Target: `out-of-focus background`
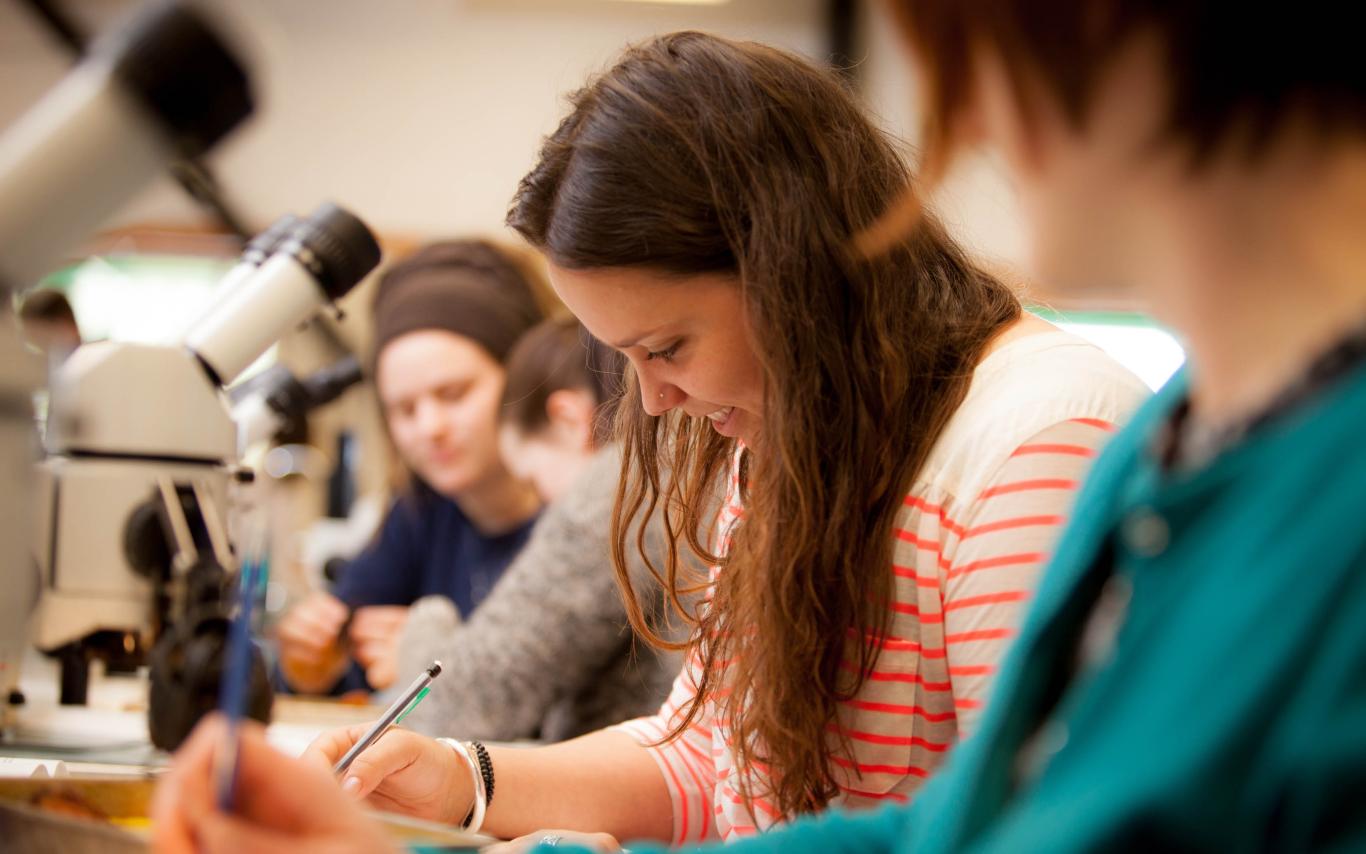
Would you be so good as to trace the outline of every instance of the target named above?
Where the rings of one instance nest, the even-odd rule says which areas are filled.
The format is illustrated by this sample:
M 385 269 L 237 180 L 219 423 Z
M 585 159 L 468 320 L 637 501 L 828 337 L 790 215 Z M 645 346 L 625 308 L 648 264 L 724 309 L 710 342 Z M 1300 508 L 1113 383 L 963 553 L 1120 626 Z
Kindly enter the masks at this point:
M 638 2 L 630 0 L 209 0 L 203 4 L 235 37 L 251 67 L 258 103 L 256 114 L 208 159 L 225 203 L 252 233 L 286 212 L 305 213 L 329 199 L 357 213 L 379 234 L 390 259 L 427 239 L 474 234 L 509 236 L 501 223 L 519 177 L 532 165 L 541 138 L 552 130 L 565 110 L 565 96 L 634 41 L 674 30 L 697 29 L 779 45 L 840 69 L 880 122 L 914 154 L 917 94 L 910 67 L 879 4 L 870 0 L 710 0 L 706 2 Z M 45 282 L 70 296 L 84 338 L 160 342 L 182 329 L 208 299 L 240 245 L 168 178 L 161 178 Z M 1099 283 L 1086 304 L 1062 304 L 1020 274 L 1023 237 L 1013 192 L 990 157 L 964 159 L 936 196 L 936 207 L 951 229 L 982 263 L 1022 288 L 1041 312 L 1098 341 L 1156 387 L 1181 363 L 1181 349 L 1124 297 Z M 339 431 L 353 435 L 359 493 L 382 492 L 388 468 L 376 409 L 363 386 L 313 417 L 308 445 L 296 458 L 276 457 L 279 473 L 317 484 L 298 513 L 301 524 L 319 511 L 325 474 L 337 466 Z M 59 81 L 73 57 L 24 1 L 0 4 L 0 128 L 11 123 Z M 339 345 L 363 354 L 368 350 L 367 286 L 346 298 L 347 318 L 285 339 L 263 361 L 280 360 L 302 375 L 337 358 Z M 133 0 L 63 0 L 55 6 L 89 34 L 105 30 L 137 5 Z
M 212 0 L 205 5 L 235 26 L 252 62 L 261 109 L 212 159 L 230 200 L 254 223 L 266 224 L 282 210 L 306 207 L 328 197 L 359 212 L 385 235 L 419 238 L 462 232 L 499 230 L 512 188 L 531 163 L 541 136 L 553 129 L 563 109 L 563 96 L 611 61 L 625 44 L 660 33 L 689 28 L 768 42 L 841 67 L 890 130 L 907 139 L 914 137 L 914 87 L 879 5 L 867 0 L 725 0 L 709 2 L 635 2 L 631 0 L 404 0 L 388 3 L 359 0 Z M 71 58 L 21 2 L 0 3 L 0 126 L 11 121 L 61 77 Z M 994 260 L 1017 258 L 1021 241 L 1010 193 L 990 165 L 979 161 L 960 171 L 948 192 L 947 214 L 964 240 Z M 117 224 L 192 227 L 203 221 L 167 179 L 123 212 Z M 137 4 L 124 0 L 64 0 L 59 7 L 91 32 L 103 29 Z

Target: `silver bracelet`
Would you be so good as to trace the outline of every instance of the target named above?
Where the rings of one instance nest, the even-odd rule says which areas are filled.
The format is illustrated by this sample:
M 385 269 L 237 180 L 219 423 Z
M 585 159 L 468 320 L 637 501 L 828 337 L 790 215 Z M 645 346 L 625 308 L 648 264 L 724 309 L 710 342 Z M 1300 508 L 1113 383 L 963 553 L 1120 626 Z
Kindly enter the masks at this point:
M 474 800 L 470 810 L 461 826 L 472 833 L 477 833 L 482 826 L 485 816 L 487 801 L 483 779 L 476 759 L 471 753 L 467 745 L 454 739 L 442 737 L 435 740 L 450 747 L 462 761 L 470 772 L 474 796 Z

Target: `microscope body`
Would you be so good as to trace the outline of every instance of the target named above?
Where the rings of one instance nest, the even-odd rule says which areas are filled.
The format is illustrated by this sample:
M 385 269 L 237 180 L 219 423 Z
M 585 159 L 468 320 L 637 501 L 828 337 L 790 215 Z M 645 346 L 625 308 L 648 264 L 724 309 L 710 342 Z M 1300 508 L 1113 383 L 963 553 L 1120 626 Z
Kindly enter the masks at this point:
M 236 576 L 236 560 L 228 543 L 236 431 L 222 393 L 194 354 L 181 347 L 102 342 L 79 347 L 54 379 L 46 440 L 47 455 L 37 468 L 34 540 L 41 590 L 33 626 L 34 645 L 61 662 L 61 702 L 84 703 L 89 662 L 100 658 L 113 670 L 152 664 L 153 691 L 150 727 L 154 743 L 170 748 L 183 737 L 183 710 L 203 703 L 212 708 L 227 623 L 228 586 Z M 262 662 L 257 682 L 268 715 L 269 694 Z M 176 545 L 176 520 L 189 547 Z
M 182 483 L 204 483 L 222 514 L 227 509 L 228 462 L 235 452 L 235 432 L 216 388 L 212 387 L 192 354 L 180 348 L 101 342 L 78 347 L 53 380 L 46 443 L 47 454 L 37 471 L 35 545 L 43 591 L 33 629 L 36 647 L 50 653 L 101 631 L 125 633 L 139 640 L 157 625 L 152 598 L 159 579 L 131 563 L 126 544 L 135 512 L 156 497 L 159 477 Z
M 98 656 L 117 670 L 150 663 L 149 731 L 153 745 L 169 750 L 178 747 L 199 717 L 217 706 L 240 561 L 232 546 L 232 482 L 237 475 L 238 431 L 225 390 L 272 343 L 349 290 L 379 263 L 381 249 L 364 223 L 335 205 L 324 204 L 308 217 L 262 234 L 273 249 L 256 245 L 225 280 L 223 291 L 173 346 L 104 342 L 81 346 L 65 362 L 51 384 L 44 461 L 39 465 L 35 554 L 42 585 L 33 624 L 36 646 L 62 663 L 61 702 L 84 703 L 89 662 Z M 268 676 L 260 650 L 252 647 L 246 713 L 267 721 L 272 703 Z

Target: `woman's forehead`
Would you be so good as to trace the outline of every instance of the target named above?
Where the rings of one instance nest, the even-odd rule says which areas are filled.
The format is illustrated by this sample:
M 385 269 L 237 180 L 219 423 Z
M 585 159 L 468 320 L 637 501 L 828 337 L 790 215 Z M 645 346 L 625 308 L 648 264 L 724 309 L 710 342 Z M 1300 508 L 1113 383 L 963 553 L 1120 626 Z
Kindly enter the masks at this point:
M 594 337 L 618 349 L 626 349 L 672 331 L 679 325 L 703 320 L 719 311 L 732 311 L 739 297 L 734 277 L 714 274 L 680 277 L 640 268 L 610 268 L 587 270 L 571 270 L 550 265 L 550 280 L 561 299 Z
M 405 333 L 387 344 L 378 356 L 376 367 L 378 387 L 385 397 L 396 397 L 422 391 L 436 385 L 472 379 L 498 371 L 501 367 L 483 347 L 470 339 L 445 330 L 430 329 Z

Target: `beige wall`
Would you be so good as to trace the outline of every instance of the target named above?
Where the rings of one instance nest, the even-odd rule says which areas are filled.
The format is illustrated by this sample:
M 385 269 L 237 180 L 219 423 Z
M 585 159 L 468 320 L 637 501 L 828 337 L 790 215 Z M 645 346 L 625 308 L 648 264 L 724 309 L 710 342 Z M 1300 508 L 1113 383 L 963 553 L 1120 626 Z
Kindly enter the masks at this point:
M 967 154 L 955 167 L 935 197 L 935 208 L 955 236 L 992 268 L 1008 275 L 1020 268 L 1025 258 L 1024 234 L 1017 199 L 1000 164 L 988 156 Z M 861 87 L 867 102 L 886 127 L 913 146 L 918 136 L 918 100 L 912 65 L 880 2 L 868 3 L 862 31 L 866 54 L 860 70 Z
M 327 198 L 351 207 L 380 231 L 421 237 L 498 229 L 516 181 L 531 164 L 539 139 L 552 129 L 563 109 L 562 97 L 631 41 L 674 29 L 695 28 L 782 45 L 819 59 L 827 52 L 823 0 L 735 0 L 716 6 L 587 0 L 213 0 L 207 4 L 236 27 L 249 48 L 260 102 L 259 114 L 212 158 L 230 197 L 257 226 L 287 210 L 302 211 Z M 939 209 L 956 234 L 990 262 L 1011 266 L 1021 258 L 1022 238 L 1013 196 L 995 164 L 980 158 L 965 162 L 940 195 Z M 18 3 L 0 5 L 0 128 L 18 115 L 60 77 L 67 60 Z M 857 73 L 868 104 L 890 130 L 914 138 L 915 93 L 905 56 L 877 2 L 867 3 Z M 194 210 L 173 187 L 162 184 L 123 211 L 119 222 L 183 222 L 194 218 Z M 135 4 L 126 0 L 67 0 L 62 6 L 92 25 L 106 24 Z
M 207 4 L 230 22 L 249 51 L 260 104 L 257 115 L 209 159 L 231 200 L 257 228 L 286 211 L 305 212 L 322 200 L 339 201 L 384 235 L 417 238 L 498 231 L 516 182 L 531 165 L 541 137 L 553 129 L 564 109 L 562 96 L 612 60 L 625 43 L 655 34 L 691 27 L 774 43 L 818 58 L 824 53 L 823 0 L 734 0 L 718 7 L 580 0 L 211 0 Z M 365 387 L 314 417 L 318 470 L 270 490 L 282 520 L 277 556 L 295 555 L 287 536 L 321 511 L 322 485 L 336 430 L 346 424 L 358 430 L 362 447 L 361 490 L 382 492 L 388 459 L 375 403 Z M 69 59 L 19 5 L 0 1 L 0 130 L 42 96 L 64 73 Z M 113 225 L 135 223 L 194 224 L 198 214 L 177 188 L 165 180 L 122 211 Z M 307 372 L 335 358 L 308 335 L 292 335 L 282 345 L 280 357 L 296 371 Z M 96 30 L 135 5 L 131 0 L 63 0 L 62 7 Z M 338 332 L 359 352 L 366 353 L 366 287 L 344 301 L 352 308 Z
M 653 34 L 690 27 L 767 41 L 819 57 L 824 50 L 823 0 L 735 0 L 715 7 L 587 0 L 214 0 L 207 4 L 234 23 L 250 45 L 260 104 L 258 115 L 211 158 L 231 198 L 257 226 L 288 210 L 303 211 L 328 198 L 350 207 L 380 231 L 421 236 L 498 229 L 518 178 L 531 166 L 540 137 L 552 130 L 563 109 L 562 95 L 613 58 L 625 43 Z M 18 4 L 0 3 L 0 128 L 9 122 L 59 78 L 67 61 Z M 171 187 L 162 185 L 125 209 L 119 221 L 181 222 L 193 216 L 193 208 Z M 134 4 L 123 0 L 68 0 L 61 5 L 85 21 L 107 21 Z

